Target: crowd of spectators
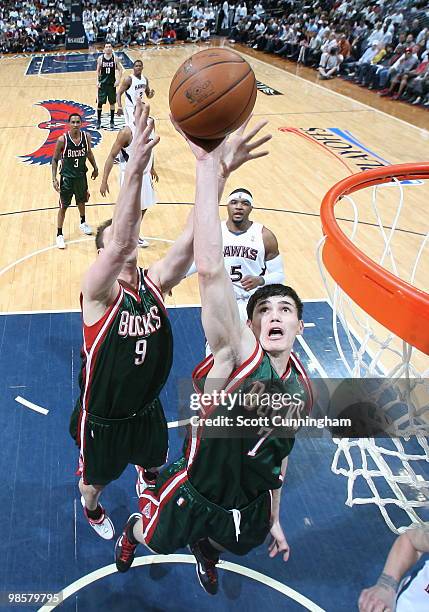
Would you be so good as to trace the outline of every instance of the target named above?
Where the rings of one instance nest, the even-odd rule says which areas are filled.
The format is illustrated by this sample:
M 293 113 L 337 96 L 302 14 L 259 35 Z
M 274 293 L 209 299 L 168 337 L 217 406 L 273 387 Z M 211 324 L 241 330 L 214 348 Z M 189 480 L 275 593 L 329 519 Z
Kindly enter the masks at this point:
M 319 79 L 330 79 L 340 76 L 361 86 L 376 91 L 381 95 L 429 107 L 429 3 L 424 0 L 403 0 L 397 1 L 377 0 L 338 0 L 334 2 L 325 2 L 318 0 L 313 3 L 289 0 L 280 14 L 257 13 L 257 3 L 247 16 L 241 17 L 230 26 L 229 37 L 231 41 L 246 44 L 262 52 L 275 54 L 318 70 Z
M 262 52 L 275 54 L 318 70 L 319 79 L 331 79 L 339 76 L 387 96 L 429 107 L 429 5 L 427 0 L 236 0 L 173 2 L 162 0 L 84 0 L 82 20 L 89 45 L 108 42 L 115 46 L 174 44 L 177 40 L 208 41 L 214 34 L 227 35 L 230 41 L 246 44 Z M 65 27 L 67 17 L 66 0 L 7 0 L 0 5 L 0 52 L 31 52 L 49 50 L 64 43 Z
M 208 4 L 199 6 L 185 5 L 174 2 L 158 2 L 146 0 L 142 2 L 122 2 L 120 6 L 116 4 L 100 4 L 91 0 L 86 0 L 83 15 L 83 24 L 89 45 L 105 41 L 120 46 L 160 44 L 172 44 L 178 40 L 196 41 L 201 40 L 209 40 L 215 26 L 216 13 L 214 5 Z
M 64 0 L 39 0 L 33 1 L 23 0 L 5 0 L 0 3 L 0 53 L 15 53 L 45 51 L 57 48 L 65 43 L 65 19 L 67 12 Z

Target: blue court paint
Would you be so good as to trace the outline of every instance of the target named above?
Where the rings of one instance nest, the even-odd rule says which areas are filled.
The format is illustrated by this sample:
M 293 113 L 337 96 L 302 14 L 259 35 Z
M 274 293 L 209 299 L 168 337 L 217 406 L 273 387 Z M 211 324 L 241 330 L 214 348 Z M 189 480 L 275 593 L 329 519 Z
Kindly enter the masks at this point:
M 0 518 L 1 538 L 0 590 L 57 591 L 85 575 L 112 562 L 114 543 L 101 540 L 88 526 L 83 516 L 74 474 L 77 458 L 77 449 L 68 434 L 69 417 L 78 393 L 77 380 L 81 342 L 80 313 L 47 314 L 0 316 L 0 387 L 2 402 L 0 413 L 1 444 L 0 449 Z M 225 559 L 247 566 L 288 585 L 330 612 L 349 612 L 355 608 L 360 590 L 375 580 L 394 537 L 382 520 L 377 509 L 369 506 L 345 508 L 346 480 L 331 473 L 330 467 L 335 446 L 329 438 L 298 440 L 292 453 L 282 503 L 282 520 L 292 551 L 289 563 L 269 559 L 264 545 L 242 558 L 226 554 Z M 208 600 L 197 581 L 193 567 L 185 564 L 167 564 L 133 569 L 126 575 L 113 574 L 84 589 L 64 603 L 64 610 L 127 610 L 200 611 Z M 161 395 L 168 421 L 177 419 L 177 380 L 190 375 L 193 367 L 204 355 L 204 343 L 198 308 L 170 309 L 175 341 L 173 373 Z M 283 609 L 295 611 L 304 609 L 279 593 L 240 575 L 220 571 L 220 593 L 210 600 L 210 607 L 217 611 L 236 609 L 256 612 Z M 306 339 L 316 357 L 330 373 L 338 373 L 338 364 L 331 340 L 329 307 L 325 302 L 305 303 L 305 319 L 316 326 L 306 330 Z M 119 532 L 131 511 L 137 510 L 134 468 L 130 466 L 120 479 L 109 486 L 103 495 L 103 502 Z M 170 430 L 170 461 L 179 455 L 183 439 L 178 430 Z M 15 401 L 17 394 L 49 410 L 47 417 L 36 413 Z M 299 347 L 302 360 L 308 366 L 308 358 Z
M 45 74 L 56 74 L 95 71 L 97 60 L 101 53 L 97 52 L 95 53 L 84 53 L 68 54 L 48 55 L 41 57 L 36 57 L 32 58 L 26 72 L 26 75 Z M 133 63 L 126 52 L 115 52 L 115 55 L 126 69 L 132 68 Z

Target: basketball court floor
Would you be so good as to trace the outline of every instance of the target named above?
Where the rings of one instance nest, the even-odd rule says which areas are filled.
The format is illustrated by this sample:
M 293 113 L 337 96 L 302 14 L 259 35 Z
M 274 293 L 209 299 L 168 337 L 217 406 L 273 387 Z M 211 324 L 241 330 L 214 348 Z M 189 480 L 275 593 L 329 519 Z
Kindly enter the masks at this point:
M 165 558 L 144 551 L 126 576 L 118 574 L 113 563 L 113 543 L 100 540 L 83 519 L 75 475 L 77 451 L 68 433 L 68 419 L 76 398 L 81 338 L 79 307 L 80 278 L 95 256 L 94 239 L 80 235 L 78 211 L 74 206 L 67 213 L 64 231 L 67 247 L 63 252 L 55 248 L 57 195 L 52 187 L 50 162 L 55 144 L 71 111 L 80 111 L 92 140 L 100 173 L 117 133 L 108 129 L 107 105 L 101 130 L 96 130 L 96 97 L 95 54 L 74 53 L 39 57 L 1 57 L 0 194 L 0 383 L 2 402 L 0 412 L 0 523 L 1 527 L 0 604 L 11 610 L 8 592 L 63 592 L 62 610 L 90 610 L 199 611 L 209 606 L 214 610 L 304 610 L 336 612 L 356 611 L 359 592 L 376 580 L 394 536 L 373 504 L 346 506 L 347 478 L 330 471 L 336 446 L 329 437 L 299 439 L 292 453 L 282 499 L 281 519 L 292 551 L 289 562 L 268 558 L 266 545 L 241 558 L 226 554 L 220 568 L 220 593 L 212 599 L 199 588 L 191 555 L 185 549 Z M 344 377 L 347 373 L 334 342 L 331 310 L 320 276 L 315 251 L 322 234 L 319 213 L 321 198 L 335 182 L 361 169 L 428 160 L 429 114 L 422 109 L 412 124 L 373 107 L 334 91 L 334 83 L 324 87 L 284 69 L 282 63 L 270 64 L 265 55 L 246 56 L 255 71 L 259 91 L 253 121 L 267 117 L 272 138 L 269 156 L 245 166 L 232 176 L 226 187 L 227 193 L 240 186 L 252 190 L 256 205 L 251 217 L 273 230 L 279 241 L 287 279 L 305 301 L 305 332 L 295 348 L 312 376 Z M 139 57 L 155 93 L 151 108 L 161 140 L 155 155 L 158 205 L 146 214 L 144 233 L 151 245 L 139 253 L 142 267 L 161 257 L 180 232 L 193 200 L 193 162 L 190 154 L 168 120 L 168 87 L 177 67 L 200 47 L 190 45 L 125 51 L 121 57 L 127 69 Z M 162 397 L 170 427 L 170 460 L 179 455 L 184 429 L 178 425 L 178 388 L 204 354 L 197 283 L 193 276 L 182 283 L 167 300 L 175 339 L 174 366 Z M 402 186 L 407 200 L 393 242 L 400 272 L 413 266 L 416 242 L 427 234 L 427 190 L 420 180 Z M 105 491 L 103 500 L 119 533 L 130 512 L 137 509 L 134 468 L 130 466 L 125 474 Z M 116 166 L 110 178 L 108 199 L 99 195 L 100 177 L 90 184 L 91 199 L 87 208 L 87 221 L 94 227 L 111 216 L 119 188 Z M 376 258 L 382 250 L 370 204 L 362 202 L 359 225 L 364 251 Z M 414 284 L 428 291 L 429 263 L 426 250 Z M 393 193 L 386 188 L 380 196 L 388 227 L 394 214 Z M 345 232 L 350 225 L 351 209 L 346 203 L 339 213 Z M 419 477 L 429 481 L 429 464 L 421 460 L 416 469 Z M 405 513 L 393 506 L 392 515 L 399 524 L 408 524 Z M 356 496 L 367 497 L 367 484 L 357 482 Z M 382 494 L 389 496 L 389 486 L 381 484 Z M 35 602 L 28 610 L 42 609 Z

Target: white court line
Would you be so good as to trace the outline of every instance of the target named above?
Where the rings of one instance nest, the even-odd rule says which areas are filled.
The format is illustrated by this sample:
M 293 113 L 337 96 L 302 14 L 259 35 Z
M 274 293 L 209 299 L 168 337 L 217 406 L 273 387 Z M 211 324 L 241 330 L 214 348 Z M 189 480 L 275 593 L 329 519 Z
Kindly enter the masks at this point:
M 128 59 L 131 63 L 134 63 L 133 59 L 129 56 L 128 52 L 122 51 L 122 55 Z
M 423 128 L 419 127 L 399 118 L 352 98 L 350 98 L 345 95 L 327 88 L 315 82 L 311 81 L 280 68 L 279 67 L 268 63 L 243 52 L 240 52 L 249 59 L 250 64 L 253 60 L 262 64 L 266 67 L 275 69 L 279 71 L 284 75 L 287 75 L 305 82 L 311 86 L 314 86 L 324 91 L 340 97 L 348 101 L 359 105 L 370 110 L 400 122 L 405 125 L 426 133 L 429 132 Z
M 24 76 L 31 76 L 27 74 L 28 70 L 33 59 L 31 56 L 30 58 L 24 73 Z
M 186 419 L 177 421 L 168 422 L 167 425 L 168 428 L 174 428 L 187 425 L 190 423 L 190 418 Z
M 41 72 L 42 68 L 45 58 L 45 56 L 42 56 L 42 61 L 40 63 L 39 69 L 37 75 L 38 76 L 40 77 L 41 76 Z
M 321 364 L 315 356 L 308 344 L 300 334 L 296 338 L 310 359 L 310 361 L 316 368 L 322 377 L 327 378 L 329 377 Z
M 52 249 L 57 249 L 56 243 L 55 245 L 49 246 L 38 250 L 24 256 L 0 270 L 0 277 L 15 266 L 37 255 L 48 251 Z M 76 240 L 68 241 L 66 244 L 80 243 L 81 242 L 90 240 L 90 238 L 81 238 Z
M 300 593 L 288 586 L 270 577 L 259 572 L 235 563 L 224 561 L 219 564 L 217 568 L 245 576 L 254 580 L 281 593 L 292 600 L 298 603 L 311 612 L 326 612 L 325 610 Z M 62 600 L 56 604 L 43 605 L 37 612 L 49 612 L 58 606 L 60 603 L 87 586 L 105 577 L 117 572 L 115 563 L 109 565 L 94 571 L 82 577 L 62 590 Z M 141 566 L 165 563 L 180 563 L 195 564 L 195 559 L 192 555 L 174 554 L 169 555 L 148 555 L 136 558 L 131 569 Z M 141 588 L 144 589 L 143 583 Z
M 35 411 L 46 416 L 49 412 L 50 411 L 33 403 L 25 399 L 20 396 L 16 396 L 15 401 Z

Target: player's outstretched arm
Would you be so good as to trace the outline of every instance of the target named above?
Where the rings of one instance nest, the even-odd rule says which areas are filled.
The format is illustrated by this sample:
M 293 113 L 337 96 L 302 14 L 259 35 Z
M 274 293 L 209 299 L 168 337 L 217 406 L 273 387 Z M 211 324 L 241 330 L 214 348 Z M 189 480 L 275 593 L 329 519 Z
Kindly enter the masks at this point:
M 384 612 L 394 612 L 395 608 L 396 595 L 399 582 L 418 560 L 422 553 L 429 553 L 429 532 L 428 528 L 422 527 L 409 530 L 399 536 L 395 541 L 390 551 L 381 575 L 375 585 L 370 588 L 363 590 L 359 598 L 359 612 L 371 612 L 381 610 Z
M 136 130 L 134 136 L 133 154 L 128 162 L 123 183 L 114 212 L 111 230 L 110 239 L 100 253 L 97 259 L 88 271 L 84 278 L 82 288 L 85 304 L 92 302 L 94 306 L 93 310 L 98 310 L 100 305 L 108 306 L 114 298 L 117 292 L 117 278 L 124 264 L 135 255 L 139 233 L 141 216 L 141 188 L 144 169 L 148 162 L 153 148 L 159 141 L 158 135 L 151 139 L 151 135 L 153 128 L 153 121 L 148 119 L 149 111 L 149 106 L 145 106 L 138 99 L 135 114 Z
M 241 362 L 242 348 L 242 337 L 245 330 L 241 322 L 231 283 L 225 269 L 222 248 L 222 237 L 218 203 L 218 179 L 223 143 L 209 154 L 194 145 L 190 146 L 196 157 L 196 181 L 194 235 L 194 260 L 197 271 L 202 308 L 202 322 L 205 334 L 219 368 L 219 377 L 227 376 Z M 252 345 L 248 347 L 249 353 L 254 349 L 254 339 Z
M 262 120 L 246 134 L 244 134 L 248 121 L 230 137 L 221 150 L 221 161 L 218 173 L 218 198 L 220 199 L 226 181 L 232 172 L 248 161 L 267 155 L 269 151 L 261 150 L 261 146 L 271 139 L 271 135 L 266 135 L 255 140 L 255 137 L 268 122 Z M 186 226 L 182 234 L 176 241 L 163 259 L 150 266 L 148 273 L 153 281 L 166 293 L 183 280 L 193 261 L 193 228 L 194 216 L 192 211 L 188 218 Z M 171 117 L 171 121 L 178 132 L 187 140 L 186 136 Z M 188 140 L 191 150 L 200 149 Z
M 122 148 L 127 147 L 130 143 L 133 136 L 129 127 L 124 127 L 118 134 L 110 152 L 109 153 L 104 165 L 101 185 L 100 186 L 100 193 L 104 198 L 109 191 L 108 180 L 114 164 L 115 159 L 120 152 Z
M 123 94 L 128 90 L 130 86 L 132 81 L 131 76 L 127 76 L 126 78 L 121 81 L 119 87 L 117 91 L 117 115 L 119 116 L 123 115 L 122 98 Z
M 190 144 L 197 161 L 197 171 L 194 240 L 194 257 L 198 275 L 202 309 L 202 321 L 206 337 L 215 357 L 215 365 L 219 364 L 219 375 L 225 370 L 234 368 L 245 360 L 254 349 L 255 339 L 249 328 L 241 323 L 232 285 L 224 265 L 221 225 L 219 215 L 218 200 L 226 180 L 233 171 L 248 161 L 269 154 L 259 148 L 272 137 L 267 135 L 255 140 L 255 137 L 267 122 L 263 121 L 247 132 L 249 119 L 237 132 L 210 154 Z M 218 181 L 214 178 L 215 165 L 218 169 Z

